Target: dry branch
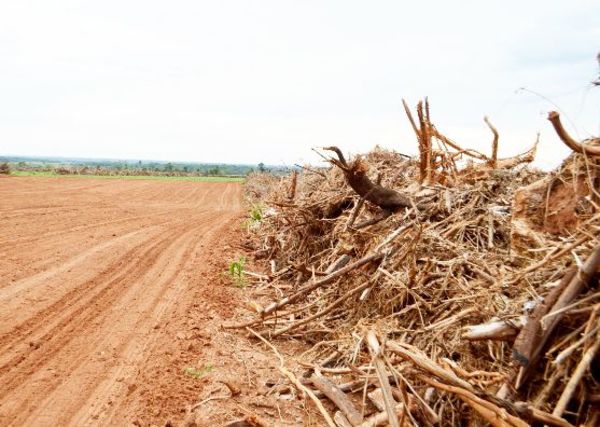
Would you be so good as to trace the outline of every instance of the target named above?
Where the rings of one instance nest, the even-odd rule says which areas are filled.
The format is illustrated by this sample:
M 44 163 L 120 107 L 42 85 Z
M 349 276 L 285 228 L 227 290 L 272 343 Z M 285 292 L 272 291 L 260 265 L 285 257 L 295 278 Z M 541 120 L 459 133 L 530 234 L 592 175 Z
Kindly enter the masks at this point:
M 516 336 L 526 322 L 526 318 L 523 316 L 513 321 L 501 320 L 493 320 L 483 324 L 473 325 L 465 327 L 465 331 L 462 336 L 465 339 L 474 341 L 479 340 L 484 340 L 488 339 L 493 340 L 508 340 Z
M 528 427 L 529 424 L 517 417 L 511 415 L 505 410 L 490 402 L 480 398 L 468 390 L 455 386 L 447 385 L 425 377 L 421 377 L 423 381 L 439 389 L 456 394 L 475 411 L 494 427 Z
M 488 126 L 492 132 L 494 137 L 493 139 L 492 146 L 492 155 L 490 161 L 490 166 L 495 169 L 498 165 L 497 162 L 498 142 L 499 138 L 499 134 L 496 128 L 492 125 L 487 116 L 483 118 L 485 122 Z
M 385 253 L 381 252 L 377 252 L 366 256 L 344 267 L 317 281 L 306 285 L 293 294 L 278 301 L 265 308 L 262 312 L 263 316 L 271 313 L 279 309 L 287 304 L 293 303 L 301 297 L 316 289 L 329 283 L 335 279 L 351 271 L 369 263 L 380 259 L 384 257 Z
M 594 250 L 584 265 L 572 277 L 552 307 L 550 313 L 559 312 L 544 320 L 545 325 L 540 322 L 538 327 L 533 326 L 520 340 L 518 339 L 513 350 L 513 354 L 517 361 L 527 367 L 535 360 L 540 353 L 544 345 L 562 317 L 564 313 L 558 311 L 568 305 L 580 294 L 600 265 L 600 245 L 594 249 Z M 537 332 L 541 326 L 541 334 Z M 531 346 L 530 342 L 537 343 Z
M 553 411 L 552 415 L 557 416 L 561 416 L 565 410 L 574 393 L 577 386 L 588 369 L 600 346 L 600 336 L 597 336 L 594 343 L 584 354 L 566 385 Z
M 327 379 L 318 371 L 316 371 L 311 378 L 313 385 L 332 401 L 340 410 L 348 421 L 354 426 L 356 426 L 362 423 L 363 419 L 362 415 L 357 410 L 353 404 L 337 386 Z
M 371 181 L 367 175 L 367 167 L 363 160 L 359 158 L 355 159 L 351 164 L 347 163 L 341 151 L 338 147 L 332 146 L 323 148 L 337 153 L 338 159 L 331 159 L 332 162 L 342 170 L 350 187 L 361 197 L 385 210 L 395 211 L 401 208 L 408 208 L 412 206 L 410 199 L 396 191 L 382 186 Z
M 388 420 L 392 427 L 399 427 L 398 418 L 396 414 L 396 403 L 392 395 L 391 388 L 386 370 L 385 363 L 383 360 L 380 346 L 374 331 L 368 330 L 366 335 L 366 339 L 371 356 L 372 356 L 381 388 L 384 402 L 389 419 Z
M 260 315 L 250 324 L 261 324 L 261 339 L 276 341 L 298 340 L 309 347 L 294 361 L 304 370 L 305 387 L 316 370 L 339 390 L 338 401 L 351 400 L 359 413 L 369 413 L 368 392 L 387 381 L 391 389 L 385 411 L 365 420 L 387 423 L 387 417 L 412 400 L 418 402 L 417 411 L 402 411 L 401 425 L 432 425 L 438 420 L 450 425 L 477 425 L 476 414 L 498 425 L 521 425 L 519 421 L 566 427 L 569 422 L 551 414 L 563 392 L 570 409 L 568 420 L 580 425 L 594 419 L 595 384 L 580 357 L 589 350 L 597 330 L 597 294 L 583 283 L 595 284 L 588 275 L 574 272 L 582 265 L 589 274 L 596 247 L 600 247 L 600 208 L 594 195 L 598 167 L 596 159 L 587 159 L 588 152 L 572 154 L 556 172 L 548 173 L 514 166 L 533 160 L 535 148 L 513 158 L 497 159 L 493 142 L 491 157 L 465 148 L 438 132 L 431 122 L 428 103 L 424 102 L 413 116 L 405 103 L 408 118 L 421 144 L 420 157 L 414 158 L 381 149 L 347 161 L 335 146 L 330 168 L 298 175 L 294 202 L 289 203 L 290 178 L 279 179 L 269 195 L 271 208 L 253 232 L 253 246 L 280 269 L 256 288 L 251 304 Z M 544 232 L 548 217 L 566 214 L 559 199 L 578 191 L 583 181 L 591 189 L 569 209 L 577 218 L 564 217 L 565 229 Z M 375 189 L 391 190 L 394 197 L 420 201 L 419 210 L 400 204 L 396 214 L 371 200 Z M 551 190 L 528 193 L 520 190 L 544 179 L 553 183 Z M 364 332 L 376 330 L 392 339 L 373 352 L 373 336 Z M 535 244 L 528 244 L 518 236 L 520 220 Z M 342 426 L 352 425 L 342 410 L 333 417 Z M 564 378 L 573 378 L 571 390 L 558 388 Z M 367 163 L 378 179 L 367 179 Z M 354 181 L 355 171 L 361 171 L 363 178 Z M 431 387 L 431 380 L 438 382 L 442 388 Z M 314 397 L 326 397 L 321 390 Z
M 548 120 L 550 121 L 561 141 L 575 152 L 595 156 L 600 156 L 600 146 L 594 145 L 600 143 L 600 138 L 594 138 L 586 144 L 579 143 L 569 135 L 564 128 L 561 122 L 559 113 L 555 111 L 551 111 L 548 116 Z

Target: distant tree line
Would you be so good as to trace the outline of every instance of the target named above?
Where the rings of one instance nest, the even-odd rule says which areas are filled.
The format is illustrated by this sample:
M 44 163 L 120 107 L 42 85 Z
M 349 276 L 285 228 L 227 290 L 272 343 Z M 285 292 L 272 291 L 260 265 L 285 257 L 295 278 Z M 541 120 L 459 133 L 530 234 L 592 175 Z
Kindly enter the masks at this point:
M 257 165 L 248 165 L 197 163 L 142 161 L 88 160 L 76 159 L 40 158 L 15 157 L 0 157 L 0 161 L 6 161 L 0 165 L 0 173 L 2 173 L 2 167 L 4 164 L 8 174 L 12 165 L 13 170 L 24 171 L 48 172 L 63 175 L 82 175 L 147 176 L 244 176 L 255 171 L 268 172 L 279 175 L 290 173 L 290 168 L 283 166 L 267 166 L 262 162 Z

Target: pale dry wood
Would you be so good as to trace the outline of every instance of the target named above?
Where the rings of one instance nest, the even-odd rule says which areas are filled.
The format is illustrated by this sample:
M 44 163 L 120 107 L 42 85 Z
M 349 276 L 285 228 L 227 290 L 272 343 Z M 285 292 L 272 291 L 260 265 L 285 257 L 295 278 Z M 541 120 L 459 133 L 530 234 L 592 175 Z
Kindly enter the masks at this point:
M 388 412 L 389 421 L 392 427 L 399 427 L 399 422 L 395 412 L 396 403 L 393 397 L 385 364 L 381 355 L 381 348 L 375 333 L 372 329 L 366 332 L 366 341 L 376 369 L 377 375 L 380 383 L 387 414 Z
M 553 306 L 549 316 L 544 316 L 543 326 L 545 335 L 549 335 L 554 329 L 564 314 L 561 310 L 568 305 L 580 294 L 591 278 L 596 272 L 600 264 L 600 246 L 597 246 L 592 252 L 585 263 L 572 278 Z
M 513 346 L 513 357 L 517 362 L 526 367 L 535 362 L 541 353 L 541 348 L 545 344 L 542 328 L 541 319 L 554 305 L 576 274 L 576 267 L 571 267 L 565 274 L 557 286 L 556 285 L 546 297 L 543 303 L 537 305 L 533 312 L 529 317 L 527 325 L 521 331 L 517 337 Z
M 511 415 L 504 409 L 490 402 L 480 398 L 470 391 L 466 389 L 457 386 L 447 385 L 423 376 L 420 376 L 421 380 L 439 389 L 456 394 L 462 400 L 470 406 L 481 416 L 488 422 L 495 427 L 527 427 L 528 423 L 515 416 Z
M 530 405 L 526 402 L 516 402 L 515 407 L 530 419 L 537 422 L 543 423 L 548 426 L 559 427 L 574 427 L 572 424 L 562 418 L 553 415 L 534 407 Z
M 411 361 L 424 370 L 432 374 L 445 381 L 468 390 L 472 391 L 473 389 L 472 385 L 466 381 L 458 377 L 454 372 L 444 369 L 429 358 L 419 353 L 414 347 L 404 343 L 400 344 L 393 341 L 388 341 L 386 344 L 386 348 L 406 359 Z
M 369 263 L 383 258 L 385 254 L 380 252 L 370 254 L 340 269 L 321 279 L 306 285 L 296 292 L 270 305 L 263 310 L 262 314 L 265 315 L 269 314 L 277 310 L 286 305 L 294 302 L 304 295 L 320 287 L 325 285 L 351 271 Z
M 474 341 L 481 340 L 509 340 L 515 337 L 526 323 L 527 319 L 526 316 L 521 316 L 514 320 L 493 320 L 482 324 L 466 326 L 463 330 L 462 338 L 468 340 Z
M 597 336 L 595 342 L 583 355 L 576 368 L 569 379 L 552 413 L 555 416 L 562 416 L 576 388 L 588 369 L 600 346 L 600 336 Z
M 353 427 L 353 426 L 347 419 L 343 414 L 341 411 L 336 411 L 333 417 L 334 421 L 338 427 Z
M 490 122 L 487 116 L 483 118 L 485 122 L 493 133 L 492 154 L 490 160 L 490 166 L 495 169 L 498 165 L 497 156 L 498 150 L 498 146 L 499 134 L 496 128 Z
M 374 427 L 388 425 L 389 422 L 391 424 L 389 413 L 385 411 L 372 416 L 367 419 L 362 423 L 360 427 Z M 401 419 L 405 416 L 405 405 L 402 403 L 400 403 L 395 406 L 394 410 L 394 414 L 392 418 Z
M 329 313 L 339 306 L 346 300 L 367 288 L 371 285 L 371 281 L 368 281 L 347 292 L 327 306 L 323 309 L 312 315 L 292 323 L 269 334 L 273 337 L 276 337 L 295 329 Z
M 334 384 L 326 378 L 317 370 L 311 378 L 312 384 L 326 396 L 330 400 L 335 404 L 344 415 L 347 420 L 354 426 L 361 424 L 363 420 L 363 418 L 354 405 L 342 391 Z
M 278 370 L 299 390 L 310 398 L 318 409 L 329 427 L 337 427 L 331 416 L 319 399 L 315 396 L 314 392 L 300 382 L 293 373 L 284 366 L 284 361 L 283 357 L 275 347 L 263 337 L 255 331 L 248 327 L 246 330 L 263 342 L 272 350 L 280 362 L 279 365 Z

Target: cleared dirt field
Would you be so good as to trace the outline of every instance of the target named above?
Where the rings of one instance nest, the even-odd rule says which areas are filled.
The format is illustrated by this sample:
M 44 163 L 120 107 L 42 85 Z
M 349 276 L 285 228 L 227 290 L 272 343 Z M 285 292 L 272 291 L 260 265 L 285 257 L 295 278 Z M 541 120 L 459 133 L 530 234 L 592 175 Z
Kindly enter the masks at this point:
M 222 247 L 225 236 L 236 232 L 241 208 L 241 185 L 237 183 L 214 183 L 46 178 L 2 178 L 0 186 L 0 425 L 117 425 L 169 416 L 183 406 L 184 401 L 198 394 L 199 383 L 190 383 L 185 390 L 178 390 L 186 363 L 190 363 L 181 347 L 173 347 L 173 341 L 184 341 L 190 336 L 180 336 L 177 328 L 187 321 L 191 325 L 184 333 L 199 329 L 194 313 L 210 312 L 217 305 L 226 306 L 227 302 L 217 294 L 213 301 L 198 300 L 203 295 L 209 295 L 221 268 L 216 259 L 228 256 Z

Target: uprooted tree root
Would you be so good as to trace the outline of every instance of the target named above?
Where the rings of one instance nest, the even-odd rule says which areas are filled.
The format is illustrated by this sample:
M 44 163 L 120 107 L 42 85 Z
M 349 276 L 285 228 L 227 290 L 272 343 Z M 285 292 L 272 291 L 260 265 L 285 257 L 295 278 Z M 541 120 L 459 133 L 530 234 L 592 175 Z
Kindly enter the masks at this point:
M 318 406 L 326 421 L 342 425 L 466 425 L 479 419 L 496 426 L 595 424 L 599 415 L 600 388 L 590 366 L 598 363 L 597 353 L 600 337 L 600 294 L 597 289 L 600 258 L 600 210 L 596 200 L 599 160 L 588 147 L 573 153 L 557 171 L 545 174 L 522 165 L 532 160 L 534 150 L 511 159 L 497 159 L 498 131 L 486 120 L 493 134 L 491 156 L 464 149 L 437 131 L 430 119 L 428 102 L 419 104 L 419 127 L 406 109 L 420 143 L 418 159 L 379 149 L 348 161 L 336 147 L 332 168 L 315 170 L 307 169 L 297 176 L 270 182 L 272 191 L 264 198 L 270 209 L 254 232 L 255 254 L 270 261 L 270 273 L 253 276 L 255 316 L 227 328 L 247 328 L 275 346 L 279 340 L 302 340 L 311 348 L 294 358 L 307 370 L 294 378 L 315 397 L 329 399 L 331 407 Z M 554 210 L 562 208 L 560 186 L 576 186 L 577 209 L 559 211 L 569 226 L 553 227 Z M 367 165 L 380 176 L 370 179 Z

